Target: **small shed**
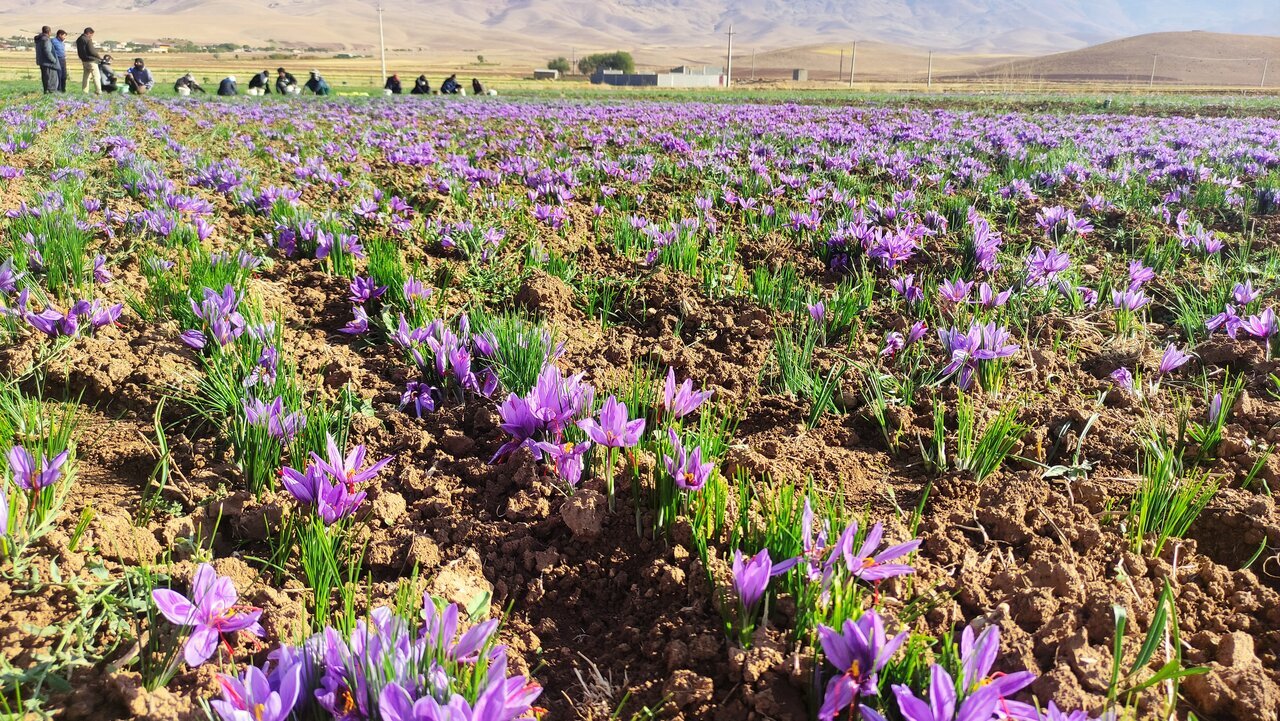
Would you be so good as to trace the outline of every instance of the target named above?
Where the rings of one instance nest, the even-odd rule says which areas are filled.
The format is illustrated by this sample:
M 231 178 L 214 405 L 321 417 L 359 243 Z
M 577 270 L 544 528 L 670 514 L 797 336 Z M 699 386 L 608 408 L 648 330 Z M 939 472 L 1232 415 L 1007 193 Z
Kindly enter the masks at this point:
M 533 70 L 533 78 L 536 80 L 555 80 L 559 79 L 560 74 L 558 70 L 552 69 L 542 68 Z
M 808 73 L 807 69 L 794 69 L 792 75 L 793 81 L 808 81 Z

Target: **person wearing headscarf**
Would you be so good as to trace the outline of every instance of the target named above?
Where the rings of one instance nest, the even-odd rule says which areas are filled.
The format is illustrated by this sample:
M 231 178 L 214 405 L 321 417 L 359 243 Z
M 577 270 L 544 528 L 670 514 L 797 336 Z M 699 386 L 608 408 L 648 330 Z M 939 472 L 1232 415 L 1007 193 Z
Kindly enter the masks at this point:
M 326 80 L 322 77 L 318 70 L 311 70 L 309 80 L 305 83 L 304 88 L 309 91 L 318 96 L 326 96 L 330 94 L 331 90 L 329 85 Z
M 229 76 L 221 81 L 217 91 L 217 95 L 226 97 L 229 96 L 234 96 L 238 94 L 238 88 L 235 76 Z

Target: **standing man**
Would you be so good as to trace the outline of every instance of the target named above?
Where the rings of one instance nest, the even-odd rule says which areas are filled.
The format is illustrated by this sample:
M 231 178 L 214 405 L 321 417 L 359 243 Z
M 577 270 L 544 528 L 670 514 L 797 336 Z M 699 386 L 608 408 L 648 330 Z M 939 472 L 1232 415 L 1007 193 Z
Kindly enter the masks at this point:
M 42 89 L 45 94 L 57 92 L 58 82 L 58 64 L 54 55 L 50 27 L 44 26 L 41 31 L 34 39 L 36 62 L 41 74 Z
M 102 90 L 98 66 L 103 59 L 93 40 L 94 32 L 93 28 L 87 26 L 81 36 L 76 40 L 77 53 L 83 68 L 82 91 L 86 93 L 100 94 Z
M 59 77 L 58 92 L 62 93 L 66 93 L 67 71 L 65 41 L 69 34 L 64 30 L 58 29 L 54 37 L 52 43 L 54 55 L 59 64 Z

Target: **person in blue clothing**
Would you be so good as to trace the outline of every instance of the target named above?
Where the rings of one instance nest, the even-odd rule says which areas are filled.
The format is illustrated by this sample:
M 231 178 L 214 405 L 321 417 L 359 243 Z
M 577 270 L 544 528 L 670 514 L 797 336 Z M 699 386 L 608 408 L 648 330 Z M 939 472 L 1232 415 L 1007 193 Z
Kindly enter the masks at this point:
M 44 26 L 39 34 L 34 37 L 34 43 L 36 59 L 36 63 L 40 70 L 41 75 L 42 89 L 45 94 L 57 92 L 58 82 L 58 64 L 52 47 L 51 28 Z
M 226 97 L 227 96 L 234 96 L 238 94 L 238 88 L 235 76 L 230 76 L 223 79 L 220 83 L 217 91 L 217 95 Z
M 54 55 L 57 59 L 59 63 L 59 81 L 58 90 L 61 94 L 66 92 L 67 72 L 65 40 L 69 36 L 66 30 L 58 29 L 54 37 L 52 43 Z
M 135 58 L 133 66 L 126 71 L 125 82 L 132 94 L 139 95 L 146 95 L 154 86 L 154 79 L 149 69 L 145 67 L 145 64 L 142 58 Z
M 441 85 L 439 93 L 448 95 L 457 94 L 461 90 L 461 86 L 456 77 L 456 73 L 448 77 Z

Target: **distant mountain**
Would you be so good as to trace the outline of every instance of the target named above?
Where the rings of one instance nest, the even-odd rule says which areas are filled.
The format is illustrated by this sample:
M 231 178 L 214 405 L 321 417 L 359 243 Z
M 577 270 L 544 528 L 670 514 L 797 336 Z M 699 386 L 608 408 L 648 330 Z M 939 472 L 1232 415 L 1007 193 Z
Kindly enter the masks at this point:
M 741 44 L 769 48 L 871 40 L 955 52 L 1010 53 L 1028 54 L 1071 49 L 1126 36 L 1160 31 L 1191 30 L 1280 35 L 1279 0 L 1231 0 L 1209 4 L 1202 0 L 458 0 L 426 3 L 421 0 L 385 0 L 387 42 L 398 47 L 497 48 L 501 46 L 544 48 L 574 46 L 584 50 L 707 47 L 721 45 L 731 24 Z M 274 41 L 348 48 L 371 47 L 378 35 L 373 0 L 0 0 L 0 26 L 27 29 L 43 21 L 72 27 L 93 22 L 118 35 L 128 32 L 139 38 L 174 36 L 200 41 Z
M 1147 34 L 1104 43 L 1073 51 L 994 64 L 974 70 L 942 75 L 959 78 L 978 76 L 995 80 L 1006 79 L 1012 81 L 1087 82 L 1216 86 L 1258 87 L 1264 83 L 1269 88 L 1280 87 L 1280 37 L 1202 32 L 1196 31 Z

